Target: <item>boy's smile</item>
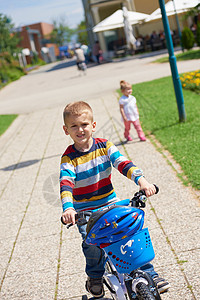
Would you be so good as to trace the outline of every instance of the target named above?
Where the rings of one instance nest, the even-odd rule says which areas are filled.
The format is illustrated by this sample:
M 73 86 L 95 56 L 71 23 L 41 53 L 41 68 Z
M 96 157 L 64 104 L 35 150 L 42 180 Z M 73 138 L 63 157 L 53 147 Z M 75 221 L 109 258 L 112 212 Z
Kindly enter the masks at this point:
M 92 118 L 88 112 L 85 112 L 80 115 L 70 116 L 67 119 L 66 125 L 63 126 L 66 135 L 70 135 L 74 142 L 74 145 L 76 149 L 83 152 L 88 151 L 91 147 L 93 143 L 92 134 L 95 130 L 96 126 L 96 122 L 92 122 Z

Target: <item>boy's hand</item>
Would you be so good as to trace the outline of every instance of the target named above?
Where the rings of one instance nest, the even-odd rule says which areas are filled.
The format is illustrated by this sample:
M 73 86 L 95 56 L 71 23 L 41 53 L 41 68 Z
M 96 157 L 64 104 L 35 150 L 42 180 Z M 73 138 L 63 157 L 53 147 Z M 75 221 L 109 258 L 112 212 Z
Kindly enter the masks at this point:
M 149 197 L 155 194 L 156 193 L 156 189 L 154 185 L 149 183 L 144 177 L 140 177 L 139 181 L 138 179 L 138 183 L 140 186 L 140 190 L 144 190 L 147 197 Z
M 72 208 L 71 208 L 67 209 L 67 210 L 63 212 L 62 217 L 63 221 L 65 224 L 72 223 L 74 226 L 75 224 L 75 215 L 77 214 L 75 210 Z

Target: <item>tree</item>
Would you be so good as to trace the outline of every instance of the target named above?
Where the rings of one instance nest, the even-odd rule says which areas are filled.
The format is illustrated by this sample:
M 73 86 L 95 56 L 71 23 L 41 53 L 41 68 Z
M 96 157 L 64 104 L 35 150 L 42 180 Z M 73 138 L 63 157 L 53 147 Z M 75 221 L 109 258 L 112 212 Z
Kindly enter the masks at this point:
M 14 26 L 15 25 L 11 23 L 11 19 L 9 19 L 6 15 L 0 14 L 0 51 L 1 53 L 6 52 L 10 53 L 11 55 L 18 50 L 17 46 L 20 40 L 21 39 L 17 36 L 19 35 L 13 31 Z
M 81 21 L 81 23 L 77 26 L 76 30 L 77 34 L 77 41 L 82 44 L 86 44 L 87 46 L 88 42 L 88 36 L 87 32 L 86 23 L 85 21 Z
M 196 37 L 196 42 L 199 47 L 200 47 L 200 22 L 197 22 L 197 26 Z
M 72 29 L 66 24 L 65 17 L 63 17 L 61 16 L 59 20 L 53 20 L 54 29 L 50 35 L 50 37 L 51 41 L 59 46 L 62 46 L 67 43 L 71 41 L 71 38 L 74 33 L 74 29 Z
M 195 39 L 193 34 L 191 30 L 189 29 L 191 28 L 185 27 L 182 32 L 182 43 L 184 48 L 188 50 L 192 48 L 194 45 Z

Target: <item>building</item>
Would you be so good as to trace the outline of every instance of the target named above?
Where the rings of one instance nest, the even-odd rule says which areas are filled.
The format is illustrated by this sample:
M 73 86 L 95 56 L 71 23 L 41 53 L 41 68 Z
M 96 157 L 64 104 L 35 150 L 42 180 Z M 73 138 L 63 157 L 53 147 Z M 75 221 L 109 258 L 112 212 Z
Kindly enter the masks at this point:
M 94 44 L 95 40 L 99 40 L 102 49 L 105 57 L 109 57 L 111 55 L 113 44 L 120 46 L 126 44 L 124 30 L 123 28 L 119 28 L 102 32 L 97 33 L 93 33 L 92 28 L 97 24 L 112 14 L 117 10 L 122 8 L 122 6 L 126 6 L 129 11 L 134 11 L 143 13 L 150 14 L 156 10 L 159 6 L 159 0 L 149 0 L 151 1 L 143 0 L 82 0 L 83 5 L 85 13 L 85 18 L 89 37 L 90 45 Z M 162 20 L 160 19 L 155 21 L 142 24 L 138 24 L 133 26 L 133 31 L 136 38 L 140 36 L 149 37 L 153 31 L 159 32 L 164 30 L 163 27 Z M 169 21 L 171 30 L 178 32 L 177 23 L 175 15 L 169 17 Z M 181 30 L 187 24 L 185 20 L 184 22 L 179 15 L 179 19 Z M 169 0 L 165 0 L 166 4 Z
M 49 38 L 49 36 L 53 29 L 54 28 L 52 24 L 44 23 L 35 23 L 37 24 L 32 24 L 18 28 L 15 30 L 19 32 L 21 39 L 21 40 L 19 44 L 19 47 L 30 50 L 30 55 L 26 55 L 26 57 L 27 63 L 31 63 L 31 53 L 37 53 L 38 57 L 45 60 L 54 61 L 56 56 L 59 54 L 59 50 L 55 44 L 50 43 Z

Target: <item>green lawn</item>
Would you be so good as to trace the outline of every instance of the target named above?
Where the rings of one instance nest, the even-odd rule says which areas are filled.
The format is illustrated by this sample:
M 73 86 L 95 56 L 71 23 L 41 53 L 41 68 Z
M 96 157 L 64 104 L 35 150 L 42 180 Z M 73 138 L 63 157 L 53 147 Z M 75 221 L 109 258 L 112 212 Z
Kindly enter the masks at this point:
M 148 134 L 153 134 L 160 143 L 172 154 L 174 158 L 180 165 L 183 171 L 182 178 L 185 174 L 188 179 L 184 183 L 189 183 L 197 189 L 200 189 L 200 113 L 200 96 L 193 92 L 188 90 L 183 90 L 183 92 L 187 121 L 184 123 L 179 123 L 178 111 L 171 77 L 167 77 L 149 82 L 133 85 L 133 95 L 136 97 L 143 129 Z
M 16 115 L 12 114 L 14 115 L 0 115 L 0 135 L 2 135 L 7 129 L 15 119 L 18 116 Z
M 182 53 L 180 53 L 176 55 L 174 56 L 176 56 L 176 60 L 179 61 L 195 59 L 200 59 L 200 49 L 196 50 L 188 50 L 187 52 L 187 50 Z M 163 57 L 154 61 L 156 63 L 164 63 L 169 62 L 169 57 L 167 56 L 165 57 Z

